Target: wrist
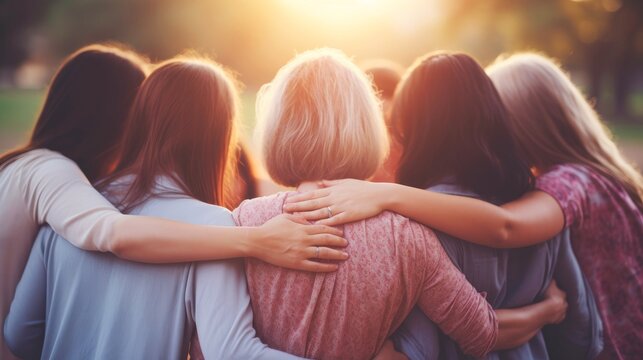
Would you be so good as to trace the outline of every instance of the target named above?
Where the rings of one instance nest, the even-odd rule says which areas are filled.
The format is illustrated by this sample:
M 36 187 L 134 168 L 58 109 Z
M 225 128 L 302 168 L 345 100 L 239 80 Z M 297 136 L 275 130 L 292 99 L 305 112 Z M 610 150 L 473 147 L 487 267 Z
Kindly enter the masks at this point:
M 556 314 L 560 311 L 561 304 L 558 300 L 551 298 L 547 298 L 543 301 L 544 309 L 544 313 L 542 317 L 543 326 L 555 323 Z
M 240 251 L 243 257 L 250 257 L 255 258 L 257 254 L 256 249 L 257 248 L 256 244 L 261 241 L 262 234 L 260 229 L 257 227 L 243 227 L 244 233 L 240 242 Z
M 381 190 L 376 198 L 381 199 L 380 206 L 380 211 L 386 211 L 399 212 L 399 206 L 404 202 L 401 198 L 399 189 L 400 185 L 393 183 L 379 183 L 378 186 L 381 186 Z

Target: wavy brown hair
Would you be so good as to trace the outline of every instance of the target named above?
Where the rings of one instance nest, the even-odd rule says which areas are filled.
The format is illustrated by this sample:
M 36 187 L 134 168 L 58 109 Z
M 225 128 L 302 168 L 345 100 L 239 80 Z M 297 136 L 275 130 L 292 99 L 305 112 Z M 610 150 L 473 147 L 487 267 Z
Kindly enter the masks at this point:
M 126 212 L 148 198 L 158 176 L 167 176 L 173 179 L 187 195 L 203 202 L 220 205 L 225 204 L 224 185 L 232 146 L 234 146 L 238 99 L 236 87 L 232 77 L 219 65 L 206 59 L 186 58 L 174 58 L 160 64 L 143 83 L 133 104 L 128 125 L 123 142 L 122 156 L 114 174 L 101 182 L 100 188 L 124 175 L 135 175 L 134 180 L 119 205 Z
M 473 58 L 464 54 L 439 53 L 428 55 L 417 60 L 408 71 L 398 89 L 392 111 L 397 137 L 404 148 L 397 174 L 399 183 L 419 188 L 427 188 L 450 178 L 458 184 L 487 198 L 505 202 L 517 198 L 533 186 L 533 177 L 527 163 L 519 157 L 508 129 L 508 114 L 493 84 L 480 65 Z
M 117 45 L 102 45 L 94 44 L 80 49 L 65 59 L 53 78 L 40 113 L 28 143 L 16 149 L 4 154 L 0 158 L 0 168 L 23 154 L 34 149 L 43 148 L 58 152 L 75 162 L 92 182 L 106 175 L 112 170 L 118 155 L 118 145 L 124 131 L 128 112 L 140 85 L 145 78 L 147 62 L 138 55 Z

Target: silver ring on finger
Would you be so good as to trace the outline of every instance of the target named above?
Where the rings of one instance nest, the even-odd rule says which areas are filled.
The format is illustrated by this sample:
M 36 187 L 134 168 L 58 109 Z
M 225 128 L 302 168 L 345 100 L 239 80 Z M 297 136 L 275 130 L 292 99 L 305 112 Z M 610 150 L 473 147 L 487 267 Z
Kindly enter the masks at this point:
M 328 213 L 328 218 L 331 218 L 333 216 L 332 211 L 330 207 L 326 207 L 326 209 Z
M 315 253 L 315 258 L 319 259 L 320 251 L 320 247 L 318 246 L 316 246 Z

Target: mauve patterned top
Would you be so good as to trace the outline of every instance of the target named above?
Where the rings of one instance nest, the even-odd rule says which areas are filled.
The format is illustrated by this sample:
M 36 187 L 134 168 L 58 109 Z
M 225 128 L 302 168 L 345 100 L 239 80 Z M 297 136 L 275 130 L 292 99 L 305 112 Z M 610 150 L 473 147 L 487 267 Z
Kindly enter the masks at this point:
M 379 350 L 391 333 L 397 329 L 416 303 L 444 332 L 460 344 L 464 352 L 481 357 L 491 350 L 495 344 L 497 335 L 497 320 L 491 307 L 454 266 L 431 230 L 402 216 L 389 212 L 385 212 L 376 217 L 344 225 L 344 236 L 350 243 L 347 249 L 351 258 L 340 264 L 339 270 L 333 273 L 308 273 L 281 268 L 253 259 L 246 261 L 246 272 L 254 315 L 254 324 L 260 338 L 270 346 L 302 357 L 322 359 L 371 359 Z M 257 226 L 282 213 L 282 207 L 289 193 L 279 193 L 271 196 L 244 201 L 233 213 L 235 221 L 240 226 Z
M 564 212 L 566 227 L 570 227 L 573 248 L 582 269 L 592 288 L 603 322 L 605 338 L 605 355 L 610 359 L 640 359 L 643 354 L 643 249 L 643 216 L 624 188 L 614 181 L 585 166 L 572 164 L 558 165 L 537 179 L 537 188 L 549 194 L 557 200 Z

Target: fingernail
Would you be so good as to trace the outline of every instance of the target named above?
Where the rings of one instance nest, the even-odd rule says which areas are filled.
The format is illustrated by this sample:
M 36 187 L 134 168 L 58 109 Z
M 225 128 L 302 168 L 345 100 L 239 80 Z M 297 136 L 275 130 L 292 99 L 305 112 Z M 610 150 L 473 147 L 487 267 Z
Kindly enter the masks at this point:
M 349 254 L 345 252 L 343 253 L 342 254 L 344 259 L 348 259 L 349 258 Z

